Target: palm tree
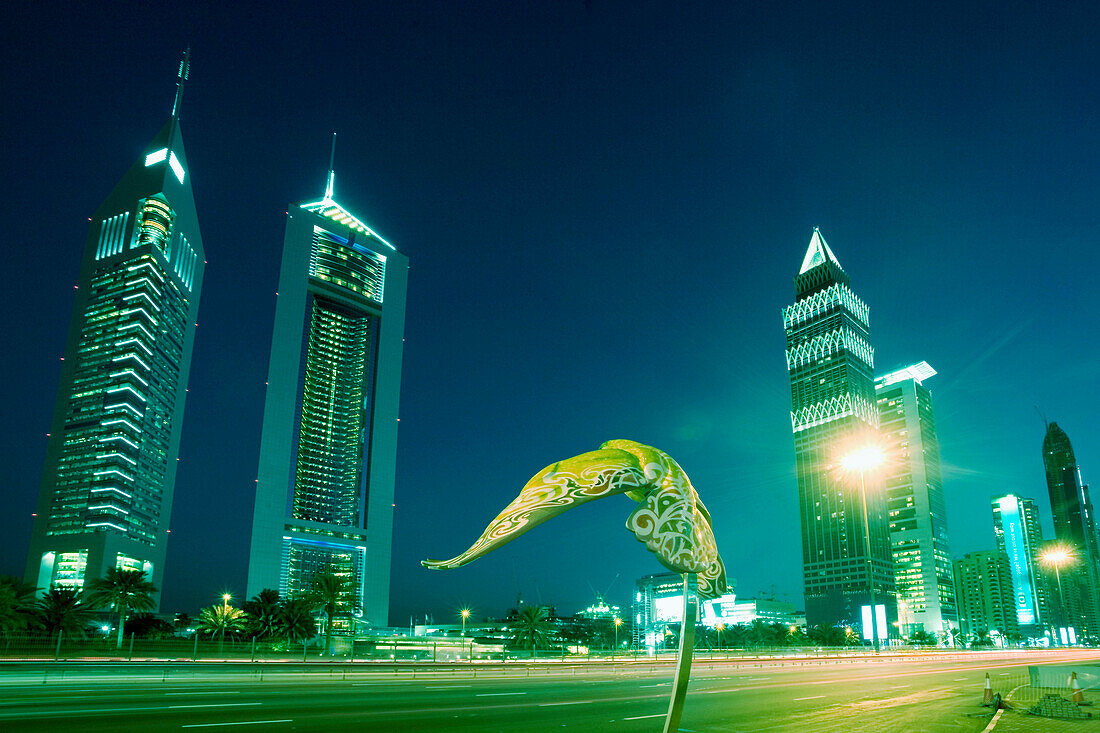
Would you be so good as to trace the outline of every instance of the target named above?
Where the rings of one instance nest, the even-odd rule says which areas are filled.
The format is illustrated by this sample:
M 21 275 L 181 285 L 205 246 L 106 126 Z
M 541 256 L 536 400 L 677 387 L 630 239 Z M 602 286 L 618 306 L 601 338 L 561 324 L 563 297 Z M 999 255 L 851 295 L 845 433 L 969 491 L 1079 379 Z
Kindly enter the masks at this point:
M 245 621 L 244 612 L 240 609 L 225 604 L 215 605 L 201 609 L 197 623 L 197 628 L 202 632 L 209 633 L 212 637 L 216 634 L 220 634 L 219 649 L 219 654 L 223 652 L 225 632 L 229 631 L 233 633 L 239 632 L 243 628 Z
M 297 597 L 284 600 L 279 609 L 276 626 L 276 633 L 285 638 L 291 643 L 308 640 L 316 635 L 316 620 L 314 614 L 315 608 L 310 598 Z
M 242 608 L 247 618 L 246 627 L 254 636 L 262 639 L 276 635 L 278 630 L 279 616 L 281 608 L 281 599 L 277 590 L 269 589 L 263 589 L 260 593 L 244 603 Z
M 512 641 L 518 647 L 531 649 L 531 655 L 533 659 L 537 648 L 549 647 L 549 639 L 550 621 L 547 609 L 543 606 L 526 606 L 510 624 L 512 631 Z
M 6 636 L 12 633 L 24 631 L 37 625 L 37 620 L 34 612 L 36 588 L 13 576 L 0 576 L 0 637 Z
M 49 634 L 63 633 L 68 637 L 84 638 L 87 629 L 94 621 L 94 611 L 85 601 L 81 592 L 74 588 L 55 587 L 50 589 L 37 603 L 37 612 L 42 625 Z
M 127 615 L 131 610 L 144 611 L 153 608 L 154 602 L 152 595 L 157 591 L 156 587 L 145 578 L 145 573 L 140 570 L 121 570 L 117 568 L 108 568 L 103 578 L 97 578 L 91 581 L 87 598 L 89 604 L 96 607 L 114 608 L 119 615 L 118 636 L 116 648 L 121 649 L 124 633 L 124 626 Z
M 331 641 L 333 629 L 333 619 L 337 616 L 347 615 L 354 609 L 357 604 L 350 591 L 351 585 L 350 579 L 336 574 L 331 571 L 325 571 L 314 576 L 311 593 L 317 604 L 326 617 L 325 640 L 325 655 L 331 654 Z

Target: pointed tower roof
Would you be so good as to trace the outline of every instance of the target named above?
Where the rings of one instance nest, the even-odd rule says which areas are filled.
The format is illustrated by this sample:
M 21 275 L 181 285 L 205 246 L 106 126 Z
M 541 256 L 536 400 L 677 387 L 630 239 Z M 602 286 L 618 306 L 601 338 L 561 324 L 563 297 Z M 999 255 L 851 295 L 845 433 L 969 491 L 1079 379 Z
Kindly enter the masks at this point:
M 299 207 L 333 220 L 355 231 L 375 238 L 390 249 L 397 252 L 396 247 L 387 241 L 367 225 L 333 200 L 334 184 L 334 168 L 335 133 L 334 132 L 330 160 L 330 166 L 327 177 L 325 194 L 321 200 L 299 204 Z
M 796 294 L 800 299 L 837 283 L 849 284 L 848 276 L 818 230 L 815 226 L 799 272 L 794 279 Z
M 799 272 L 800 275 L 817 266 L 827 261 L 830 261 L 840 268 L 840 264 L 822 236 L 818 228 L 814 227 L 811 239 L 810 241 Z

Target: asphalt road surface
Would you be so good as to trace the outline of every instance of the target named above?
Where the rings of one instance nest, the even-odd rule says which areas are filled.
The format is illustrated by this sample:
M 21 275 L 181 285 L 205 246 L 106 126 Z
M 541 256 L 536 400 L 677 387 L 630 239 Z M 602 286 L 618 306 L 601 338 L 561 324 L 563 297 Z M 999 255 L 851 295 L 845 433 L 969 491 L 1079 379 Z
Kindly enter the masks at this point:
M 0 731 L 17 731 L 193 731 L 253 731 L 261 733 L 292 731 L 594 731 L 600 733 L 660 732 L 671 689 L 672 666 L 625 662 L 588 668 L 567 665 L 447 667 L 413 666 L 178 663 L 87 664 L 64 663 L 0 663 Z M 987 672 L 998 688 L 1026 673 L 1027 664 L 1081 662 L 1100 663 L 1100 652 L 965 654 L 828 661 L 782 660 L 734 663 L 696 662 L 680 730 L 697 732 L 814 731 L 980 732 L 986 729 L 992 713 L 979 705 Z M 1100 731 L 1100 719 L 1075 723 L 1075 731 Z M 1012 730 L 1045 730 L 1039 718 L 1036 726 Z

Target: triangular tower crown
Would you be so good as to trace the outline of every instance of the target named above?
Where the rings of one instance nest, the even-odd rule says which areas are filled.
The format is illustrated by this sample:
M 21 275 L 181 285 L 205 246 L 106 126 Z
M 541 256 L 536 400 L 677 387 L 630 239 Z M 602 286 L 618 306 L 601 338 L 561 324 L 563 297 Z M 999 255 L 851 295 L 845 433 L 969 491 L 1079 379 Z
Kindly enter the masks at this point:
M 797 297 L 801 298 L 836 283 L 849 283 L 848 277 L 816 226 L 813 232 L 798 275 L 794 278 Z

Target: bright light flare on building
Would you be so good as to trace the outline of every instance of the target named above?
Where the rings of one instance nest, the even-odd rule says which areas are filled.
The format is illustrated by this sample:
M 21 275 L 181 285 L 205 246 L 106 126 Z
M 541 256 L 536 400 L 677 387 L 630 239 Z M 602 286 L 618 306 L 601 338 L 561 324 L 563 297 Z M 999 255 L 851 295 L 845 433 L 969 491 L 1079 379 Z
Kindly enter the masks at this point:
M 877 445 L 868 445 L 850 451 L 841 458 L 841 464 L 845 470 L 856 472 L 866 472 L 881 466 L 885 461 L 885 452 Z

